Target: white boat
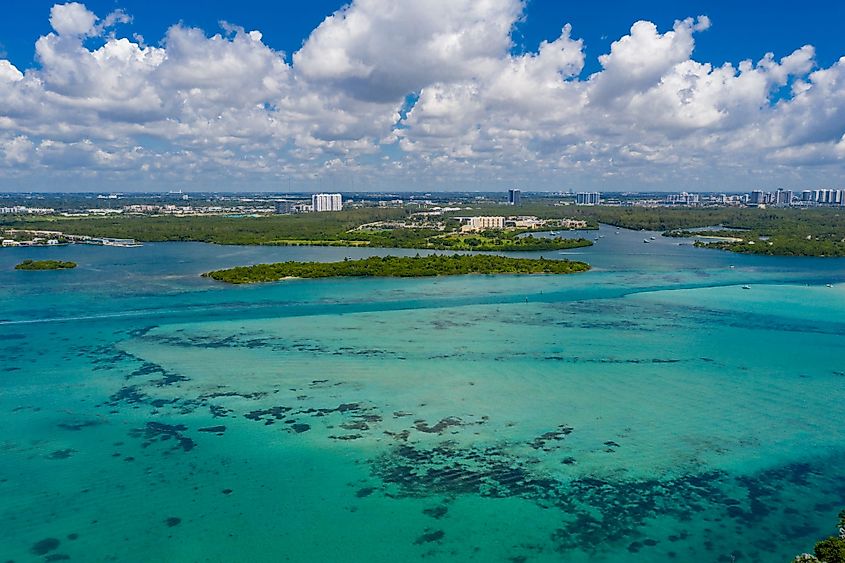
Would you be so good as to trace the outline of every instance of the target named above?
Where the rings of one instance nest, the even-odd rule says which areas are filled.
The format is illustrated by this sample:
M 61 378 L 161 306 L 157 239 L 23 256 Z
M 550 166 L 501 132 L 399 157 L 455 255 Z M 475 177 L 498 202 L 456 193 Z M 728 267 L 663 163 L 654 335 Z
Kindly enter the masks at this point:
M 746 290 L 751 289 L 749 285 L 744 285 L 743 284 L 742 289 Z
M 643 242 L 645 243 L 649 243 L 652 242 L 648 239 L 644 239 Z

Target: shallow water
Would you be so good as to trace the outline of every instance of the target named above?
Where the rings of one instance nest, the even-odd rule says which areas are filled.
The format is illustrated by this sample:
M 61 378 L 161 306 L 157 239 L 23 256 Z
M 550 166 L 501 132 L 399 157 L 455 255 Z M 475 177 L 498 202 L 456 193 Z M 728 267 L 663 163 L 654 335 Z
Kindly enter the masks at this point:
M 754 257 L 697 249 L 662 237 L 643 245 L 645 233 L 603 228 L 595 247 L 540 255 L 582 258 L 594 265 L 592 272 L 569 276 L 473 276 L 437 279 L 300 280 L 250 287 L 229 287 L 198 277 L 200 272 L 234 265 L 292 259 L 332 260 L 401 251 L 330 248 L 227 247 L 192 243 L 151 244 L 132 249 L 73 246 L 55 249 L 3 249 L 0 253 L 0 455 L 0 556 L 12 560 L 153 561 L 635 561 L 784 561 L 828 533 L 845 502 L 843 429 L 845 301 L 845 260 Z M 10 269 L 21 259 L 47 257 L 77 261 L 78 269 L 58 272 L 17 272 Z

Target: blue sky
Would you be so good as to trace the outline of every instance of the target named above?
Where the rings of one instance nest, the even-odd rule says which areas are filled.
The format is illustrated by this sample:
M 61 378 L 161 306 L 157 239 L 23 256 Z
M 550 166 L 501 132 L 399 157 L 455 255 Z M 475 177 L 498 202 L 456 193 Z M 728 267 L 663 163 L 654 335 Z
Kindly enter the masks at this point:
M 516 184 L 528 189 L 746 189 L 784 184 L 793 188 L 842 184 L 845 155 L 845 63 L 838 63 L 845 51 L 839 23 L 845 19 L 845 4 L 807 0 L 798 8 L 780 2 L 641 2 L 570 3 L 548 0 L 494 0 L 486 12 L 468 0 L 421 0 L 406 6 L 394 0 L 353 1 L 337 18 L 325 19 L 344 6 L 335 2 L 185 1 L 94 0 L 67 6 L 50 1 L 33 0 L 13 6 L 0 21 L 0 159 L 8 165 L 0 174 L 0 190 L 47 189 L 60 180 L 72 189 L 121 185 L 134 189 L 207 188 L 211 178 L 220 189 L 318 189 L 324 185 L 386 189 L 497 189 Z M 116 9 L 125 14 L 113 25 L 102 25 Z M 242 28 L 220 31 L 221 20 Z M 638 19 L 654 23 L 631 29 Z
M 713 19 L 714 25 L 696 44 L 696 57 L 716 63 L 761 57 L 767 50 L 781 56 L 807 43 L 816 46 L 818 63 L 826 67 L 845 53 L 841 24 L 845 19 L 845 3 L 826 0 L 805 0 L 796 10 L 796 4 L 776 1 L 706 2 L 638 0 L 613 0 L 606 2 L 565 2 L 558 0 L 528 0 L 524 21 L 517 24 L 514 36 L 515 50 L 535 50 L 541 41 L 556 38 L 563 23 L 572 23 L 575 36 L 583 38 L 587 45 L 588 60 L 584 71 L 591 72 L 598 70 L 597 56 L 607 51 L 610 42 L 625 34 L 633 22 L 642 19 L 652 21 L 662 28 L 670 28 L 675 19 L 704 14 Z M 299 48 L 313 29 L 344 3 L 327 0 L 309 0 L 305 2 L 282 2 L 270 0 L 181 0 L 177 2 L 154 0 L 92 0 L 84 3 L 93 12 L 103 14 L 121 8 L 133 17 L 132 30 L 152 41 L 160 39 L 171 25 L 180 22 L 214 32 L 220 20 L 263 31 L 266 43 L 275 49 L 291 53 Z M 34 41 L 51 30 L 47 17 L 54 0 L 29 0 L 16 3 L 12 17 L 0 18 L 0 43 L 11 61 L 22 68 L 34 65 Z

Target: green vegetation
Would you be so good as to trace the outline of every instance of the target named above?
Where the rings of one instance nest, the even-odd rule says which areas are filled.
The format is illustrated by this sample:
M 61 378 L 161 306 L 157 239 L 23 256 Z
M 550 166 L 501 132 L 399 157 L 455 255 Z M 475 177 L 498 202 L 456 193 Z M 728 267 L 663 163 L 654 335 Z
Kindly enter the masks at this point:
M 814 555 L 804 554 L 797 556 L 792 563 L 806 562 L 807 563 L 845 563 L 845 510 L 842 510 L 838 515 L 839 520 L 838 525 L 839 535 L 831 536 L 816 543 L 814 549 Z
M 585 271 L 590 268 L 587 263 L 565 260 L 509 258 L 493 255 L 431 255 L 420 257 L 371 257 L 366 259 L 327 263 L 311 262 L 287 262 L 239 267 L 205 273 L 203 277 L 236 284 L 276 281 L 287 278 L 361 277 L 417 277 L 474 274 L 567 274 Z
M 584 239 L 546 238 L 534 237 L 519 231 L 490 231 L 482 233 L 459 233 L 455 215 L 534 215 L 544 219 L 571 218 L 585 220 L 591 227 L 604 223 L 624 228 L 662 231 L 669 236 L 701 237 L 690 229 L 719 225 L 721 230 L 706 234 L 743 239 L 699 242 L 699 246 L 745 253 L 796 256 L 845 256 L 845 208 L 776 208 L 768 209 L 719 207 L 693 208 L 590 206 L 560 205 L 553 202 L 536 201 L 512 207 L 482 203 L 470 203 L 471 209 L 462 209 L 445 218 L 445 231 L 427 227 L 379 228 L 378 222 L 405 222 L 418 208 L 372 208 L 350 209 L 339 212 L 251 217 L 199 216 L 120 216 L 72 218 L 55 216 L 0 219 L 0 227 L 62 231 L 66 233 L 102 237 L 131 238 L 141 241 L 195 241 L 224 244 L 315 245 L 430 249 L 434 250 L 527 251 L 557 250 L 590 245 L 591 241 Z
M 15 266 L 15 270 L 50 270 L 71 269 L 77 267 L 76 263 L 68 261 L 46 260 L 32 261 L 34 260 L 28 259 Z
M 192 241 L 227 244 L 358 246 L 444 250 L 513 251 L 537 251 L 567 249 L 592 245 L 591 241 L 582 239 L 519 237 L 520 231 L 492 231 L 476 234 L 463 234 L 456 232 L 457 221 L 448 221 L 446 231 L 422 228 L 382 229 L 357 229 L 362 225 L 375 222 L 404 220 L 415 210 L 394 208 L 365 208 L 333 212 L 255 217 L 193 216 L 180 217 L 166 216 L 121 216 L 72 218 L 60 217 L 40 217 L 8 220 L 0 224 L 8 227 L 62 231 L 69 234 L 132 239 L 147 242 L 174 241 Z
M 347 231 L 367 222 L 403 219 L 410 212 L 394 208 L 367 208 L 332 212 L 254 217 L 198 216 L 120 216 L 71 218 L 65 217 L 36 217 L 29 219 L 0 223 L 10 227 L 61 231 L 70 234 L 98 237 L 129 238 L 144 242 L 181 241 L 194 241 L 221 244 L 282 244 L 288 240 L 331 241 L 354 240 Z
M 430 229 L 392 229 L 394 230 L 358 231 L 354 233 L 355 238 L 366 239 L 370 246 L 379 247 L 466 251 L 533 251 L 558 250 L 590 246 L 593 242 L 584 238 L 570 239 L 560 237 L 552 238 L 534 237 L 530 235 L 518 236 L 526 231 L 488 231 L 477 233 L 442 232 Z
M 791 209 L 721 208 L 671 208 L 599 207 L 581 208 L 572 216 L 582 218 L 587 216 L 604 223 L 626 228 L 668 231 L 663 235 L 685 237 L 710 236 L 735 238 L 741 240 L 699 241 L 695 246 L 719 249 L 742 253 L 784 256 L 817 256 L 840 257 L 845 256 L 845 210 L 833 208 Z M 704 233 L 689 231 L 689 229 L 721 225 L 721 229 Z

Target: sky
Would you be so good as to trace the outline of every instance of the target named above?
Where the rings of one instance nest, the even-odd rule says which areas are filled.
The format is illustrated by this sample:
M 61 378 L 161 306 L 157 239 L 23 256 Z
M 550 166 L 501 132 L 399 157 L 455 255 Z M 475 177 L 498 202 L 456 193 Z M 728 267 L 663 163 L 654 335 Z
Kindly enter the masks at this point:
M 801 3 L 645 1 L 566 2 L 542 0 L 356 0 L 348 4 L 330 2 L 91 0 L 81 4 L 31 0 L 6 4 L 0 23 L 0 191 L 420 191 L 479 190 L 730 191 L 783 188 L 845 187 L 845 46 L 840 30 L 845 4 L 807 0 Z

